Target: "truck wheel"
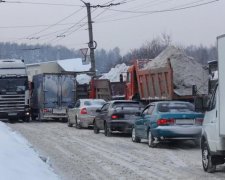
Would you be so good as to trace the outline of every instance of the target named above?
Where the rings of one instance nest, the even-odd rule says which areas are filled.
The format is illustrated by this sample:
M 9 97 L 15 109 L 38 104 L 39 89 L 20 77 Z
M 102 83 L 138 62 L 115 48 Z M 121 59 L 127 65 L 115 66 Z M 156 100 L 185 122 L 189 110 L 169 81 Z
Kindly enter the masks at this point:
M 136 131 L 134 127 L 133 126 L 132 133 L 132 141 L 138 143 L 140 143 L 141 139 L 136 136 Z
M 211 155 L 210 154 L 210 153 L 207 142 L 204 142 L 203 146 L 202 147 L 202 163 L 204 171 L 211 173 L 215 172 L 216 168 L 216 165 L 213 164 L 212 160 L 213 156 Z
M 23 122 L 30 122 L 30 117 L 25 117 L 24 119 L 23 117 Z
M 94 122 L 94 126 L 93 130 L 94 128 L 94 133 L 97 134 L 99 133 L 99 130 L 97 126 L 95 120 Z
M 107 123 L 105 123 L 104 130 L 104 132 L 105 136 L 110 137 L 111 136 L 111 132 L 109 127 L 108 127 Z
M 156 147 L 156 146 L 158 144 L 154 143 L 154 136 L 153 136 L 151 131 L 149 128 L 148 135 L 148 146 L 153 148 Z

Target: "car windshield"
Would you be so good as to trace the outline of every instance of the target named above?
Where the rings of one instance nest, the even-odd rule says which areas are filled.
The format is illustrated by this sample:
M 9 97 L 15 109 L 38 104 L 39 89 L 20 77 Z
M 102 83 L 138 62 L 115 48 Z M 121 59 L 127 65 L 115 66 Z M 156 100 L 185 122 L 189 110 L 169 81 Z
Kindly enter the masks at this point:
M 88 101 L 84 101 L 84 105 L 87 106 L 102 106 L 105 102 L 106 101 L 100 100 L 93 100 L 95 101 L 90 100 Z
M 175 102 L 171 102 L 167 103 L 159 103 L 157 107 L 158 111 L 161 112 L 185 112 L 192 111 L 193 113 L 194 109 L 195 109 L 193 104 L 189 103 L 182 103 L 178 102 L 174 103 Z

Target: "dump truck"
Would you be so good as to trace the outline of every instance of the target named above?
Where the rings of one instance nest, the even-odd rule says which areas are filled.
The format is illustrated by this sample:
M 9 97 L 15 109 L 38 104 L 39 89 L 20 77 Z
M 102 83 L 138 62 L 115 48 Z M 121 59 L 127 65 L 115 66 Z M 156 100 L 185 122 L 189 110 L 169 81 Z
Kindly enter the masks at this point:
M 29 97 L 28 78 L 26 68 L 23 60 L 15 59 L 4 59 L 0 60 L 0 118 L 4 120 L 8 120 L 11 122 L 17 121 L 18 119 L 22 119 L 23 121 L 28 122 L 29 120 L 29 106 L 30 102 L 29 101 Z
M 45 73 L 41 74 L 35 75 L 34 74 L 32 83 L 31 102 L 31 115 L 32 119 L 45 120 L 47 119 L 52 120 L 57 120 L 66 121 L 68 120 L 68 116 L 67 112 L 68 106 L 75 104 L 76 94 L 76 75 L 73 73 Z
M 225 96 L 225 80 L 224 82 L 225 74 L 225 35 L 217 37 L 218 62 L 218 83 L 216 84 L 205 109 L 206 111 L 203 123 L 201 142 L 202 162 L 203 167 L 204 171 L 212 173 L 215 172 L 217 165 L 225 163 L 225 108 L 224 110 L 225 104 L 224 98 Z
M 90 83 L 89 94 L 89 98 L 94 99 L 103 99 L 106 101 L 120 99 L 124 99 L 125 97 L 125 83 L 123 82 L 110 82 L 110 80 L 106 79 L 98 79 L 92 78 L 92 79 Z
M 166 100 L 181 100 L 194 101 L 195 96 L 201 96 L 207 94 L 208 89 L 207 85 L 207 80 L 208 76 L 207 73 L 207 69 L 203 69 L 202 66 L 187 56 L 181 51 L 173 47 L 168 49 L 167 49 L 154 59 L 148 60 L 149 59 L 138 60 L 134 61 L 134 64 L 128 68 L 126 86 L 125 92 L 127 100 L 138 100 L 147 102 L 151 101 Z M 197 72 L 190 72 L 190 67 L 197 67 Z M 182 65 L 183 67 L 176 66 L 177 63 L 182 62 L 179 58 L 183 59 Z M 191 76 L 194 79 L 190 79 Z

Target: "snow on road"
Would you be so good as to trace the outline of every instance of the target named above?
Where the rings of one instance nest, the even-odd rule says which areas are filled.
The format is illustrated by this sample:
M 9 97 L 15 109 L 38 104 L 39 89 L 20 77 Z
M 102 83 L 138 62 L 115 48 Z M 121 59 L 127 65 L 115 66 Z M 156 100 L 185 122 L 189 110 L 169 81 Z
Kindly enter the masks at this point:
M 0 122 L 0 180 L 17 180 L 15 179 L 22 180 L 55 180 L 59 179 L 56 174 L 52 171 L 48 164 L 44 163 L 39 157 L 37 153 L 32 149 L 30 144 L 20 135 L 19 134 L 14 132 L 4 124 L 5 123 Z
M 49 161 L 54 169 L 63 180 L 72 180 L 76 179 L 81 180 L 90 180 L 94 179 L 101 180 L 128 180 L 143 180 L 147 179 L 158 180 L 178 180 L 182 179 L 195 180 L 220 180 L 225 179 L 225 169 L 224 165 L 217 168 L 217 172 L 213 174 L 206 173 L 202 170 L 201 159 L 201 153 L 200 149 L 196 147 L 192 141 L 182 143 L 178 142 L 174 143 L 166 143 L 157 148 L 148 148 L 146 141 L 139 143 L 132 143 L 129 136 L 119 134 L 115 134 L 111 137 L 105 137 L 101 131 L 100 134 L 94 134 L 92 129 L 81 129 L 69 128 L 65 123 L 47 122 L 37 123 L 39 122 L 32 122 L 30 123 L 24 123 L 10 124 L 9 126 L 22 134 L 31 142 L 34 147 L 45 156 L 49 157 Z

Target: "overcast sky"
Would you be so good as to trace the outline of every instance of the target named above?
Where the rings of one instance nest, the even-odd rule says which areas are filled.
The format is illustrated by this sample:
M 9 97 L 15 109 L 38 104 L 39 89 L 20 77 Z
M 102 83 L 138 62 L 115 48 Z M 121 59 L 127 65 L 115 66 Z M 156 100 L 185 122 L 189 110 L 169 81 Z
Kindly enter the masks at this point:
M 147 41 L 164 33 L 171 35 L 173 43 L 184 45 L 197 45 L 201 44 L 208 46 L 215 44 L 217 36 L 225 33 L 225 25 L 224 21 L 225 15 L 225 0 L 219 0 L 214 2 L 211 0 L 110 0 L 88 0 L 93 5 L 103 5 L 109 2 L 116 3 L 125 2 L 119 5 L 108 8 L 92 8 L 94 39 L 98 44 L 98 48 L 112 49 L 117 46 L 121 49 L 122 54 L 134 48 L 137 48 Z M 70 48 L 78 49 L 87 47 L 88 38 L 87 23 L 87 11 L 80 0 L 15 0 L 7 0 L 4 2 L 0 3 L 0 41 L 6 42 L 8 41 L 12 42 L 33 44 L 40 43 L 49 43 L 53 45 L 64 45 Z M 198 5 L 213 2 L 200 6 Z M 172 9 L 174 11 L 166 11 Z

